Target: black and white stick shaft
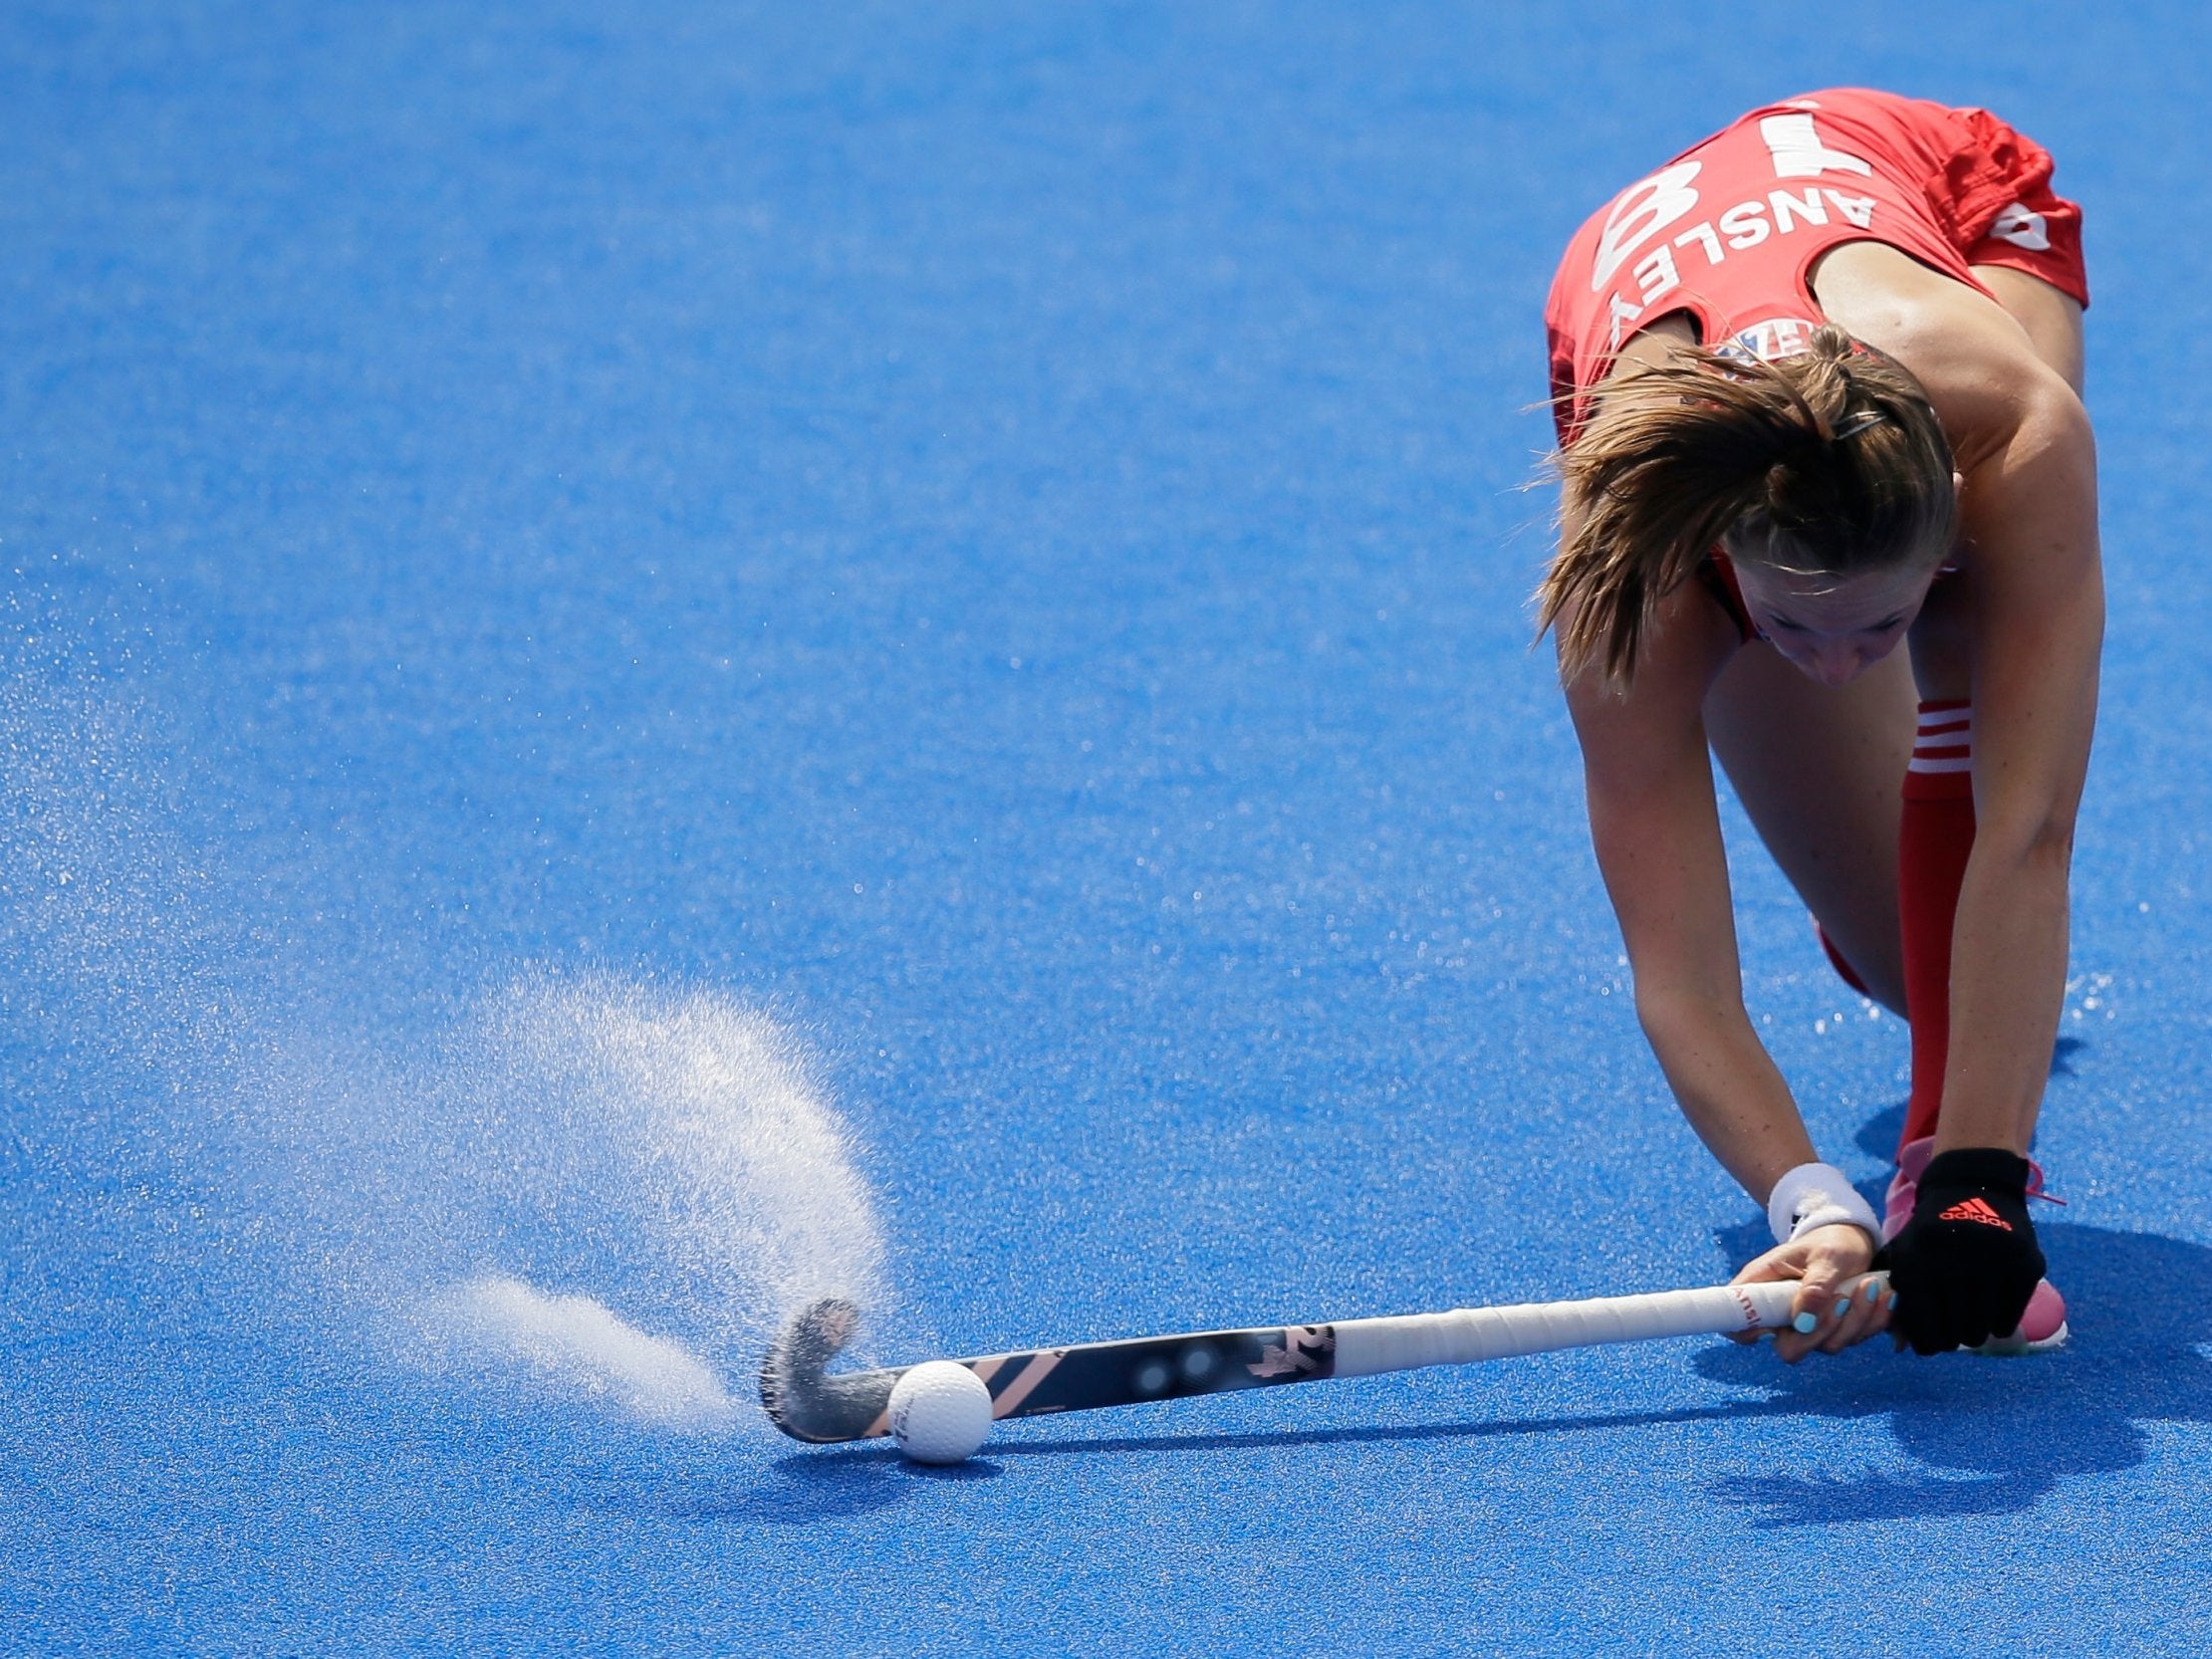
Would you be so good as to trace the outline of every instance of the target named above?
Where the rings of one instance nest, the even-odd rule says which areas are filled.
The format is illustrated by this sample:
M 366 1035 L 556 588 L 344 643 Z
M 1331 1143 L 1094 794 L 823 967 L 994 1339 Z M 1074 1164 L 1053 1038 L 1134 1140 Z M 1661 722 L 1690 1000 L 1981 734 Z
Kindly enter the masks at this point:
M 1302 1325 L 1202 1332 L 1078 1344 L 962 1359 L 992 1392 L 995 1418 L 1039 1415 L 1490 1359 L 1614 1342 L 1776 1328 L 1789 1322 L 1797 1283 L 1777 1282 Z M 884 1435 L 891 1389 L 909 1366 L 830 1374 L 826 1366 L 856 1332 L 860 1312 L 852 1303 L 831 1298 L 811 1304 L 792 1319 L 762 1363 L 762 1403 L 779 1428 L 800 1441 L 831 1444 Z

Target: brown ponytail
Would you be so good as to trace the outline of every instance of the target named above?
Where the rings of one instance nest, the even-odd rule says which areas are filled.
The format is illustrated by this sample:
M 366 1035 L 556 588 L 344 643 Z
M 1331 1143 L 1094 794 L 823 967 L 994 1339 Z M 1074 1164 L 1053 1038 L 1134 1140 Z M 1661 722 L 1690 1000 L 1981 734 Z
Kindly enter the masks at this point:
M 1658 605 L 1719 546 L 1736 559 L 1802 575 L 1849 576 L 1892 568 L 1949 547 L 1957 527 L 1950 447 L 1926 395 L 1904 367 L 1830 325 L 1815 332 L 1809 352 L 1771 362 L 1685 347 L 1662 365 L 1630 369 L 1607 388 L 1599 412 L 1554 460 L 1576 532 L 1562 543 L 1538 592 L 1540 633 L 1560 623 L 1563 671 L 1571 679 L 1597 665 L 1615 683 L 1631 677 L 1642 638 Z

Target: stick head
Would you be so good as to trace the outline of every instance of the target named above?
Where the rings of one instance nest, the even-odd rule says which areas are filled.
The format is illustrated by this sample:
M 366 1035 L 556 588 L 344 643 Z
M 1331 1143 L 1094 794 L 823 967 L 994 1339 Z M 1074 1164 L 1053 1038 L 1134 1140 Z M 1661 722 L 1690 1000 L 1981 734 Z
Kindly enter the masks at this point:
M 860 1322 L 858 1305 L 840 1297 L 815 1302 L 792 1316 L 765 1356 L 761 1368 L 761 1399 L 770 1419 L 788 1436 L 815 1444 L 862 1439 L 883 1419 L 891 1390 L 905 1368 L 862 1371 L 835 1377 L 826 1374 L 826 1365 L 852 1338 Z

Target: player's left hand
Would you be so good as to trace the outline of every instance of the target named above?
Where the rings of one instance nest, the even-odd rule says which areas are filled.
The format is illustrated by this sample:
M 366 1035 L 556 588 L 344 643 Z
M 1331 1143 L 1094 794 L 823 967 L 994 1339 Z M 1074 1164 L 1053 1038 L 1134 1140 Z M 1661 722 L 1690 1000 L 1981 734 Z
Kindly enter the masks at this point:
M 1979 1344 L 2016 1330 L 2047 1265 L 2027 1211 L 2027 1187 L 2034 1169 L 2027 1159 L 2005 1148 L 1971 1148 L 1939 1153 L 1921 1171 L 1914 1217 L 1879 1254 L 1907 1306 L 1897 1334 L 1923 1355 Z
M 1801 1286 L 1793 1304 L 1794 1314 L 1813 1314 L 1815 1322 L 1809 1333 L 1786 1327 L 1776 1333 L 1776 1351 L 1785 1361 L 1793 1364 L 1815 1349 L 1833 1354 L 1887 1328 L 1893 1300 L 1882 1279 L 1868 1277 L 1876 1242 L 1856 1225 L 1839 1224 L 1816 1229 L 1755 1259 L 1740 1271 L 1731 1283 L 1799 1281 Z

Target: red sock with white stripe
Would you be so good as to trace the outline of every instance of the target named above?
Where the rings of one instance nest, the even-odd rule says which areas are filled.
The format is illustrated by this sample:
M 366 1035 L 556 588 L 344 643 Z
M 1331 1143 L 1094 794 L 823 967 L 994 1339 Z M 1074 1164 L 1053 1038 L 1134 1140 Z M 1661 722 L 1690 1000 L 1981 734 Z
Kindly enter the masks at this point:
M 2003 1329 L 2016 1304 L 2009 1295 L 2003 1309 L 1984 1309 L 1999 1351 L 2036 1351 L 2066 1340 L 2065 1301 L 2049 1282 L 2026 1215 L 2026 1194 L 2041 1187 L 2041 1170 L 1998 1149 L 1956 1150 L 1934 1159 L 1925 1143 L 1907 1161 L 1905 1147 L 1932 1136 L 1937 1128 L 1947 1055 L 1951 956 L 1958 898 L 1975 836 L 1971 703 L 1963 700 L 1921 703 L 1913 755 L 1903 784 L 1899 862 L 1900 916 L 1907 1011 L 1911 1029 L 1911 1087 L 1899 1150 L 1899 1170 L 1891 1182 L 1884 1230 L 1893 1250 L 1906 1243 L 1928 1213 L 1918 1200 L 1935 1200 L 1928 1226 L 1979 1238 L 1984 1254 L 1991 1239 L 2029 1241 L 2010 1290 L 2030 1285 L 2016 1331 Z M 2010 1204 L 2010 1175 L 2002 1201 L 1978 1177 L 1962 1186 L 1953 1181 L 1970 1163 L 2020 1164 L 2026 1172 L 2017 1209 Z M 1923 1321 L 1921 1330 L 1905 1332 L 1924 1353 L 1931 1337 Z M 1997 1279 L 1985 1261 L 1971 1277 L 1984 1286 Z M 1996 1224 L 1969 1203 L 1979 1193 L 1980 1201 L 1998 1214 Z M 1889 1263 L 1900 1285 L 1908 1275 L 1894 1258 Z
M 1900 918 L 1906 1002 L 1911 1036 L 1911 1081 L 1902 1144 L 1934 1134 L 1940 1105 L 1947 1051 L 1951 950 L 1958 896 L 1975 835 L 1972 778 L 1972 712 L 1969 700 L 1922 702 L 1915 746 L 1903 787 L 1899 856 Z

